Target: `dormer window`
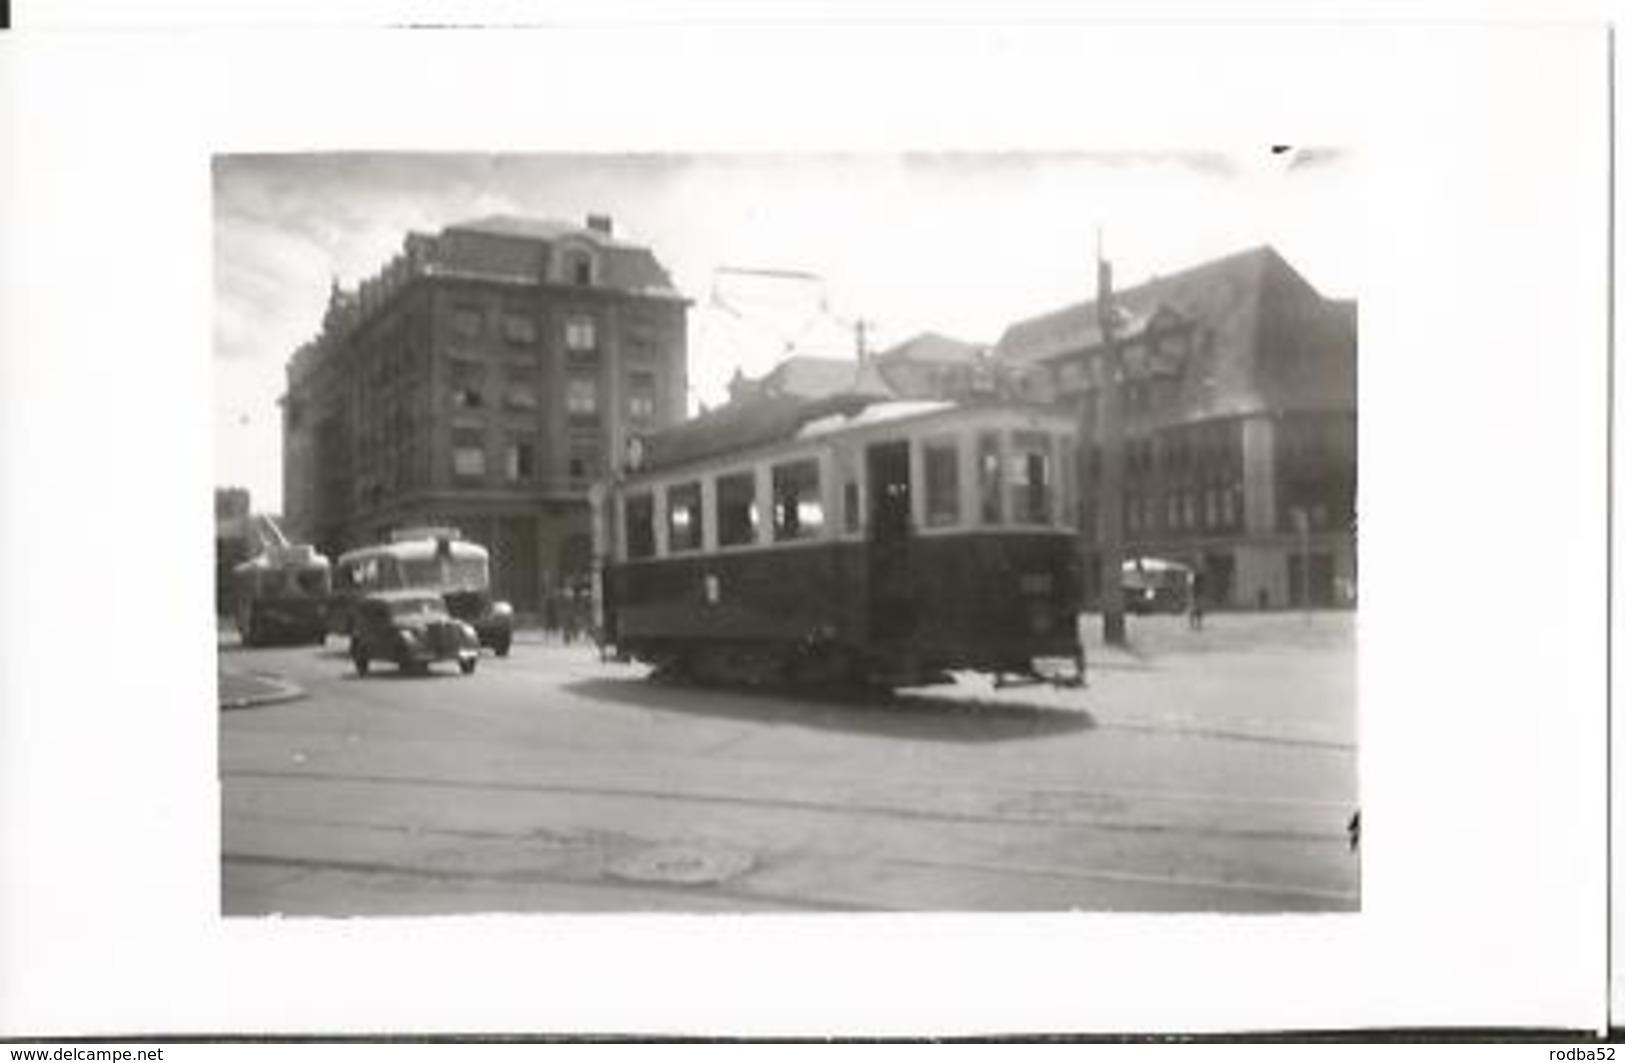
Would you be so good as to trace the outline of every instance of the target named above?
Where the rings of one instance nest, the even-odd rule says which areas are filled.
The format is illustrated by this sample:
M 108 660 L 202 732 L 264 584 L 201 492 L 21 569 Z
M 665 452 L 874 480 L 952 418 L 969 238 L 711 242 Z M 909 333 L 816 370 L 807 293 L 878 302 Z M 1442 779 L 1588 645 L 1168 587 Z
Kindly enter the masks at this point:
M 567 237 L 552 249 L 548 271 L 551 282 L 560 285 L 584 287 L 595 285 L 599 280 L 599 248 L 585 237 Z

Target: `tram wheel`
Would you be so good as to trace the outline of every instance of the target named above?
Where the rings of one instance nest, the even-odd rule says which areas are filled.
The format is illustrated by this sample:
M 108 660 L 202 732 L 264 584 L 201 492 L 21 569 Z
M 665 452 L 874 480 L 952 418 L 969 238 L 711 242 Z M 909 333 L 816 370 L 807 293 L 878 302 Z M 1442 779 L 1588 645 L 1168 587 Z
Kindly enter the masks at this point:
M 858 685 L 862 679 L 862 671 L 854 654 L 844 646 L 829 643 L 799 648 L 785 663 L 786 680 L 798 686 L 836 688 Z

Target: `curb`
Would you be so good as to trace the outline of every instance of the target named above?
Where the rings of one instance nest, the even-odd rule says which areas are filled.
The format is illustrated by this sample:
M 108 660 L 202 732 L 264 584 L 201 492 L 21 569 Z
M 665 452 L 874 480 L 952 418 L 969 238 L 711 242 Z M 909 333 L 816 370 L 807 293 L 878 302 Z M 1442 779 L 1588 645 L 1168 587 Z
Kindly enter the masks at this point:
M 252 680 L 266 689 L 255 693 L 227 697 L 222 694 L 217 700 L 220 710 L 247 708 L 279 703 L 305 697 L 307 692 L 297 685 L 282 679 L 259 675 L 245 675 L 238 673 L 221 673 L 222 680 L 227 674 L 239 679 Z

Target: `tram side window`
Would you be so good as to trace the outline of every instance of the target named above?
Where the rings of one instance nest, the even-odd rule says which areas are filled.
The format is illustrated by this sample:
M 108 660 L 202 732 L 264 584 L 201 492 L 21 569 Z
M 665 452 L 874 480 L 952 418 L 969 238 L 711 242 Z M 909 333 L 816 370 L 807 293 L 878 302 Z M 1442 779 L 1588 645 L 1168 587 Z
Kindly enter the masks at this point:
M 697 481 L 669 487 L 667 497 L 668 525 L 668 546 L 671 553 L 700 550 L 703 542 L 703 524 L 701 488 Z
M 986 524 L 1000 524 L 1003 519 L 1003 478 L 998 434 L 994 432 L 982 432 L 978 438 L 978 479 L 982 522 Z
M 772 479 L 774 506 L 774 541 L 782 541 L 817 537 L 823 531 L 824 515 L 819 479 L 819 467 L 816 460 L 805 460 L 772 467 Z
M 759 514 L 755 494 L 755 475 L 751 470 L 739 473 L 721 476 L 717 480 L 717 520 L 718 542 L 721 546 L 749 545 L 755 542 L 759 523 Z
M 654 557 L 655 551 L 653 497 L 647 493 L 628 496 L 626 502 L 626 546 L 628 559 L 633 560 Z
M 955 524 L 959 519 L 959 463 L 957 445 L 952 441 L 926 444 L 924 448 L 924 465 L 926 513 L 926 526 L 943 526 Z
M 1012 522 L 1030 524 L 1048 524 L 1052 518 L 1053 471 L 1049 437 L 1045 434 L 1033 432 L 1018 432 L 1013 434 L 1011 452 Z

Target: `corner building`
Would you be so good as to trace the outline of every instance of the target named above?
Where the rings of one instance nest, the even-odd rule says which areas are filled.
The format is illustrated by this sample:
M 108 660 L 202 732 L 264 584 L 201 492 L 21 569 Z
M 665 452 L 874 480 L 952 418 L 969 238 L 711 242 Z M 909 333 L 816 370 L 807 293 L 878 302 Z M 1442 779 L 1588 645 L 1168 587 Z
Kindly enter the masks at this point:
M 410 526 L 451 525 L 492 551 L 492 587 L 521 611 L 535 612 L 556 592 L 584 580 L 592 564 L 588 488 L 608 469 L 621 467 L 628 438 L 683 419 L 687 394 L 686 302 L 649 249 L 616 239 L 610 218 L 593 214 L 584 225 L 499 216 L 448 226 L 437 234 L 410 233 L 396 258 L 352 291 L 333 285 L 319 334 L 291 357 L 282 405 L 285 522 L 291 535 L 333 556 Z
M 1204 597 L 1214 606 L 1236 608 L 1349 605 L 1356 576 L 1356 308 L 1352 302 L 1324 298 L 1273 249 L 1261 246 L 1120 291 L 1112 298 L 1120 370 L 1116 377 L 1122 433 L 1121 539 L 1125 557 L 1154 556 L 1187 562 L 1204 574 Z M 1025 394 L 1075 411 L 1080 423 L 1079 518 L 1085 543 L 1084 598 L 1098 595 L 1102 575 L 1087 551 L 1100 541 L 1102 448 L 1101 403 L 1112 366 L 1094 302 L 1085 302 L 1011 325 L 997 344 L 996 358 L 1023 377 Z

